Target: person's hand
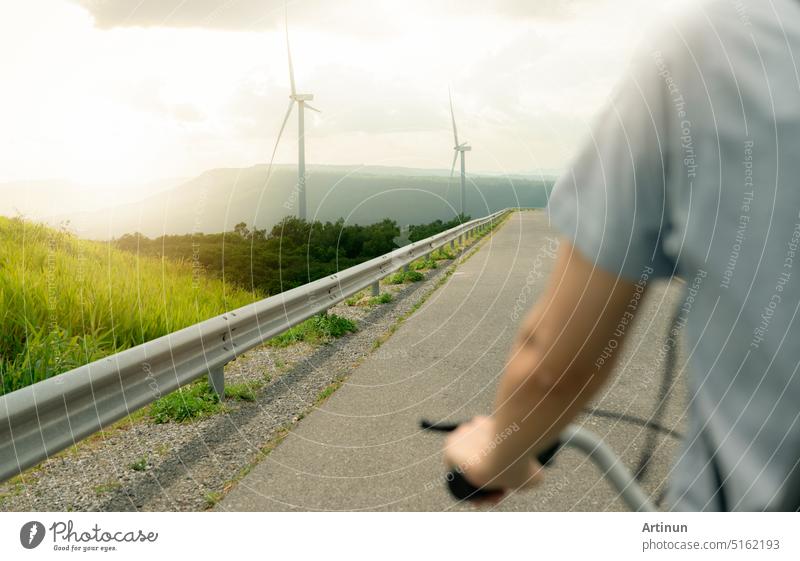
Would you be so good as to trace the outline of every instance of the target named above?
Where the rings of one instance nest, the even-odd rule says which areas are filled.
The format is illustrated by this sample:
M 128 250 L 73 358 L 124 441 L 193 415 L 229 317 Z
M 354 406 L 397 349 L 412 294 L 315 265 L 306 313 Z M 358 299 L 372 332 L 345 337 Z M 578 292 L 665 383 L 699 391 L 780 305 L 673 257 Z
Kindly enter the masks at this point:
M 493 503 L 499 500 L 507 490 L 533 487 L 542 480 L 541 465 L 534 459 L 525 455 L 525 450 L 513 455 L 516 461 L 511 464 L 501 465 L 496 449 L 503 443 L 503 428 L 497 427 L 493 417 L 480 416 L 462 424 L 447 437 L 444 446 L 444 461 L 449 470 L 457 469 L 474 486 L 489 491 L 498 491 L 490 497 Z

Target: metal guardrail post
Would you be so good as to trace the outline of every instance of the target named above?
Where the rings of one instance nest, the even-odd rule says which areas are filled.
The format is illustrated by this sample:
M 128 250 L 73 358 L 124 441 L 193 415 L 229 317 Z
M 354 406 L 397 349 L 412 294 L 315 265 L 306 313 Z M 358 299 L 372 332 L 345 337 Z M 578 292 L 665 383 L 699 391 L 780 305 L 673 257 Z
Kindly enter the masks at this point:
M 210 368 L 208 372 L 208 381 L 214 391 L 221 401 L 224 399 L 225 392 L 224 373 L 224 365 L 212 368 Z
M 380 294 L 380 288 L 379 281 L 375 281 L 371 286 L 371 293 L 373 297 L 379 296 Z

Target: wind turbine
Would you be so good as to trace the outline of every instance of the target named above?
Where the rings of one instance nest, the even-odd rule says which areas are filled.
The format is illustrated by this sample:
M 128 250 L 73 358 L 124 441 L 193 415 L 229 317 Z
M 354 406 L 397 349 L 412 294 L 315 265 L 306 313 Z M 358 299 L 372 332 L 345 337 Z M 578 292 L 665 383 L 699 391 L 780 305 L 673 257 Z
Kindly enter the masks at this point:
M 298 209 L 298 218 L 306 220 L 306 185 L 304 133 L 305 122 L 304 117 L 305 108 L 317 112 L 321 112 L 307 102 L 314 100 L 313 94 L 298 93 L 296 89 L 289 37 L 288 26 L 288 8 L 286 8 L 285 29 L 291 92 L 289 96 L 290 102 L 285 116 L 279 131 L 275 146 L 272 155 L 272 163 L 279 142 L 295 103 L 298 107 L 298 142 L 299 146 L 298 159 L 298 178 L 297 187 Z
M 461 184 L 460 199 L 460 212 L 462 217 L 465 216 L 465 197 L 466 183 L 465 160 L 465 152 L 471 151 L 471 147 L 467 142 L 459 143 L 456 122 L 454 115 L 453 105 L 451 92 L 448 91 L 449 96 L 451 117 L 455 144 L 453 148 L 454 150 L 454 156 L 451 168 L 450 176 L 452 177 L 456 162 L 460 153 L 460 161 L 461 175 L 460 180 Z

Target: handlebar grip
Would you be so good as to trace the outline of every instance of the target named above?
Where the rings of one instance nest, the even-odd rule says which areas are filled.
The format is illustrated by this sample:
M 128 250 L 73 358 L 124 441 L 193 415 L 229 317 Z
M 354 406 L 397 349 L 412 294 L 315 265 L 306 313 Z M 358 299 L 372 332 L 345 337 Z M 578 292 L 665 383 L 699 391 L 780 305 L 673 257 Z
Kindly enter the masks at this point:
M 552 445 L 548 448 L 537 454 L 537 460 L 543 467 L 547 467 L 553 462 L 556 455 L 561 448 L 563 444 L 562 440 L 558 440 Z
M 475 487 L 466 479 L 461 471 L 457 469 L 452 469 L 446 475 L 446 480 L 449 491 L 457 500 L 473 500 L 490 498 L 493 496 L 499 495 L 503 492 L 495 490 Z M 538 454 L 537 455 L 537 461 L 544 467 L 550 465 L 563 444 L 560 440 Z M 460 425 L 457 423 L 449 423 L 433 422 L 423 419 L 420 423 L 421 429 L 442 432 L 450 432 L 455 430 Z
M 461 471 L 456 469 L 448 472 L 445 477 L 449 491 L 454 498 L 458 500 L 472 500 L 485 499 L 502 494 L 502 492 L 483 488 L 478 488 L 472 485 L 464 476 Z
M 448 488 L 452 496 L 458 500 L 468 500 L 472 501 L 482 499 L 488 499 L 503 493 L 500 491 L 476 487 L 468 481 L 460 470 L 455 469 L 450 471 L 446 475 L 446 480 Z M 551 446 L 537 455 L 537 460 L 544 468 L 551 464 L 562 445 L 562 441 L 558 441 Z

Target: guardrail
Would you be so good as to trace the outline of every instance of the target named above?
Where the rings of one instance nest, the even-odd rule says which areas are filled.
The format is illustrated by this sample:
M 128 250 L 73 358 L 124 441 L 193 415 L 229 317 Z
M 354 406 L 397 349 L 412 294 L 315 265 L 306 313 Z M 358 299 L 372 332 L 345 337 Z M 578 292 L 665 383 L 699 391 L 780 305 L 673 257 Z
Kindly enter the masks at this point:
M 370 286 L 377 296 L 380 280 L 425 255 L 494 224 L 509 208 L 483 218 L 477 219 L 329 276 L 226 313 L 29 386 L 0 397 L 0 482 L 7 479 L 123 418 L 154 401 L 204 375 L 208 375 L 211 385 L 221 398 L 224 394 L 224 366 L 241 354 Z

